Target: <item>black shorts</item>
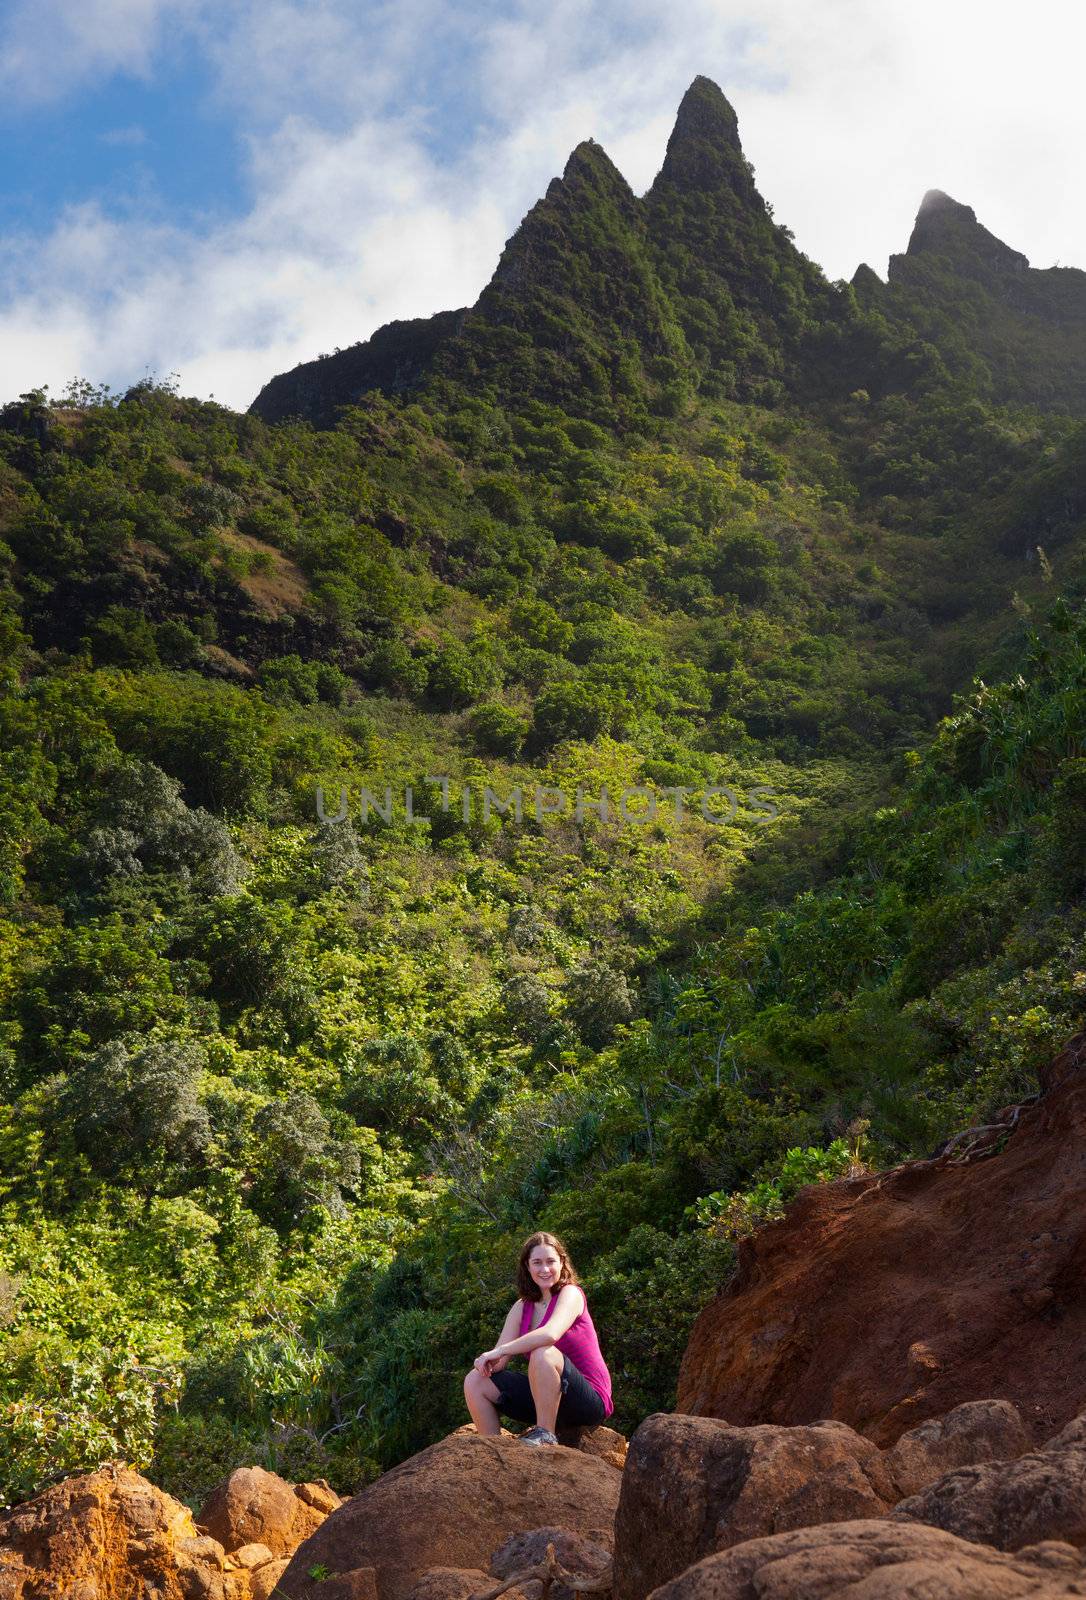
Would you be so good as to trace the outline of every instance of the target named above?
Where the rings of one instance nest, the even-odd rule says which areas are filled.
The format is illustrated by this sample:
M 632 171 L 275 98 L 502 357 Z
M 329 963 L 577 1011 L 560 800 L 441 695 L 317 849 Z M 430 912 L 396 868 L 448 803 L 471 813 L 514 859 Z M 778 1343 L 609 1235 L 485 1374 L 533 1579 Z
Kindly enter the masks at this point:
M 561 1383 L 561 1397 L 557 1415 L 556 1428 L 598 1425 L 604 1421 L 606 1410 L 603 1398 L 564 1352 Z M 500 1412 L 511 1419 L 535 1425 L 537 1421 L 535 1406 L 527 1373 L 505 1369 L 491 1374 L 491 1380 L 501 1393 L 497 1405 Z

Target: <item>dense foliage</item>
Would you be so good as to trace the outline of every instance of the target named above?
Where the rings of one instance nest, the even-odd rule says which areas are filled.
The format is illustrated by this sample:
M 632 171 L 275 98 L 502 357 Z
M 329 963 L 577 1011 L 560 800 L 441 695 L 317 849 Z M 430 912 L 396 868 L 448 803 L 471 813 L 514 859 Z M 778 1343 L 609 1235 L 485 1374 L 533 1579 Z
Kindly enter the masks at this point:
M 1005 405 L 930 346 L 908 365 L 909 334 L 822 279 L 772 224 L 743 159 L 696 99 L 644 217 L 600 151 L 583 146 L 417 394 L 364 393 L 328 430 L 237 415 L 147 382 L 118 398 L 80 383 L 55 404 L 37 392 L 0 412 L 0 1484 L 10 1498 L 90 1462 L 123 1455 L 190 1501 L 240 1460 L 353 1485 L 461 1420 L 460 1375 L 503 1318 L 519 1239 L 537 1225 L 566 1237 L 585 1278 L 616 1382 L 619 1426 L 669 1402 L 691 1317 L 728 1274 L 736 1237 L 778 1214 L 801 1183 L 927 1151 L 956 1128 L 1032 1091 L 1036 1066 L 1082 1018 L 1086 735 L 1081 421 Z M 839 381 L 865 366 L 883 376 L 869 391 Z M 719 204 L 690 204 L 693 177 Z

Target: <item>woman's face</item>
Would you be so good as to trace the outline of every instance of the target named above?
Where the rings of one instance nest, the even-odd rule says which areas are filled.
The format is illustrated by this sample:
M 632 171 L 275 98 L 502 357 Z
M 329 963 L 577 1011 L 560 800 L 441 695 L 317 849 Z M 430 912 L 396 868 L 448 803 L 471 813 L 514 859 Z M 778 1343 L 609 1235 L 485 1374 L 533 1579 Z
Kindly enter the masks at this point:
M 541 1245 L 534 1248 L 530 1254 L 528 1264 L 530 1274 L 533 1280 L 542 1290 L 552 1291 L 557 1284 L 561 1273 L 561 1259 L 554 1247 Z

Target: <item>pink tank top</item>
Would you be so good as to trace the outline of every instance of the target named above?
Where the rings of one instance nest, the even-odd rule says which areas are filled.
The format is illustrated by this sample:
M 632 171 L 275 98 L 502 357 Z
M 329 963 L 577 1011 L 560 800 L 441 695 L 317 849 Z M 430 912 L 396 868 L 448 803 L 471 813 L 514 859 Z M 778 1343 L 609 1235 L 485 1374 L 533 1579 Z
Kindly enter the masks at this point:
M 555 1347 L 570 1359 L 605 1402 L 605 1416 L 613 1413 L 611 1377 L 602 1356 L 596 1332 L 588 1310 L 586 1297 L 582 1288 L 583 1308 L 568 1330 L 555 1343 Z M 521 1336 L 529 1331 L 535 1302 L 525 1302 L 522 1311 L 520 1330 Z M 559 1297 L 553 1293 L 539 1327 L 546 1323 Z

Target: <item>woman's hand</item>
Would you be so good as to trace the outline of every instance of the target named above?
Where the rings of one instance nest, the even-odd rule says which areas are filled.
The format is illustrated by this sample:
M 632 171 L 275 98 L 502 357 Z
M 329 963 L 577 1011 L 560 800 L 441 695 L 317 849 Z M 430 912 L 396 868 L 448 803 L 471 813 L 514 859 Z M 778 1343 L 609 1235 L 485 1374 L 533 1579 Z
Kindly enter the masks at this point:
M 499 1370 L 504 1364 L 501 1351 L 497 1348 L 483 1353 L 475 1359 L 474 1366 L 483 1376 L 489 1378 L 494 1370 Z

